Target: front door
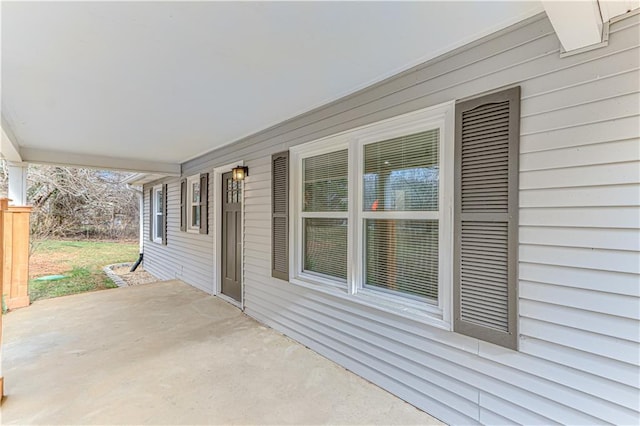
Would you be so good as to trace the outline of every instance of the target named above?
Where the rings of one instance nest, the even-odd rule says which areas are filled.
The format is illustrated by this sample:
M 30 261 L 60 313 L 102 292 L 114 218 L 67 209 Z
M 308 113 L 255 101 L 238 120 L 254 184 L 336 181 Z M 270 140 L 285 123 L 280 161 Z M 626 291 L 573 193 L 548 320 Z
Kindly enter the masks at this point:
M 233 181 L 231 172 L 222 175 L 222 249 L 221 255 L 222 265 L 221 271 L 222 277 L 222 284 L 221 293 L 241 303 L 242 294 L 241 287 L 241 221 L 242 187 L 241 182 Z

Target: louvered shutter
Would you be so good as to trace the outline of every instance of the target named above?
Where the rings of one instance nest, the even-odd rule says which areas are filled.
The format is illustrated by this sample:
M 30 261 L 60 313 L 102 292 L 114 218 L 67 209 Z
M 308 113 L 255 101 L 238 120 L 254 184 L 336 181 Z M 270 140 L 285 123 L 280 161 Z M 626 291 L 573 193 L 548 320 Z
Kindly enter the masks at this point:
M 167 218 L 168 202 L 168 184 L 163 184 L 162 187 L 162 196 L 163 194 L 162 201 L 162 244 L 167 246 L 167 230 L 168 222 Z
M 520 101 L 520 87 L 498 92 L 456 104 L 455 215 L 454 301 L 454 331 L 517 350 L 517 266 L 518 172 Z
M 200 213 L 200 223 L 199 234 L 208 234 L 208 189 L 209 173 L 204 173 L 200 175 L 200 201 L 199 205 Z
M 154 230 L 154 218 L 155 220 L 154 214 L 153 189 L 152 187 L 149 191 L 149 226 L 148 228 L 149 234 L 148 234 L 150 242 L 154 240 L 153 234 Z
M 180 185 L 180 230 L 186 233 L 187 227 L 187 179 L 182 179 Z
M 289 280 L 289 170 L 289 152 L 281 152 L 272 156 L 272 276 L 280 279 Z

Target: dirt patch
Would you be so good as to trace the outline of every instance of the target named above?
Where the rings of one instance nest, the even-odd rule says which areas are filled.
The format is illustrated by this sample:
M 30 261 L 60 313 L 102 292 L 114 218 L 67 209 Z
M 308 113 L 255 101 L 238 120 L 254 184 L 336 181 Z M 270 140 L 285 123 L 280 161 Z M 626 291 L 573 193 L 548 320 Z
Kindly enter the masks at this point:
M 40 276 L 62 274 L 66 272 L 70 269 L 66 262 L 72 257 L 65 253 L 42 252 L 42 253 L 32 253 L 29 260 L 29 278 L 32 279 Z
M 134 272 L 130 272 L 130 266 L 122 266 L 118 267 L 115 267 L 111 270 L 130 286 L 150 283 L 160 281 L 156 277 L 151 274 L 140 267 Z

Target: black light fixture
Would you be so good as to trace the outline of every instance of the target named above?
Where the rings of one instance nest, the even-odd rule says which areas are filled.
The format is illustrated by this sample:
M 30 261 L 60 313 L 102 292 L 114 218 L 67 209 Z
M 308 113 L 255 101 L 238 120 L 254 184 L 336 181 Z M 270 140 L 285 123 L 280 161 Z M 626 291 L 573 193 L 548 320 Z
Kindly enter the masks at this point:
M 248 167 L 244 166 L 236 166 L 236 167 L 232 169 L 232 175 L 233 181 L 242 181 L 249 175 L 248 172 Z

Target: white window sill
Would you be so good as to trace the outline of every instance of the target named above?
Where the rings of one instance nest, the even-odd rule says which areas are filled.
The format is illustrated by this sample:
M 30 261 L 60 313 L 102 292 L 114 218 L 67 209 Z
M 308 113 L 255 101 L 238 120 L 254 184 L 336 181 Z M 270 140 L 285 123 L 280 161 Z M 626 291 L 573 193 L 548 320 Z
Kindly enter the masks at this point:
M 447 331 L 451 331 L 452 327 L 450 323 L 443 320 L 443 316 L 438 308 L 425 302 L 421 302 L 409 299 L 405 299 L 401 296 L 389 295 L 368 289 L 361 289 L 355 294 L 348 294 L 345 284 L 341 285 L 337 283 L 327 282 L 321 282 L 314 277 L 305 276 L 289 278 L 290 283 L 321 293 L 336 297 L 352 303 L 361 305 L 405 318 Z
M 198 234 L 200 233 L 199 228 L 188 228 L 186 231 L 187 233 Z
M 153 243 L 162 245 L 162 239 L 160 238 L 154 238 L 152 241 Z

